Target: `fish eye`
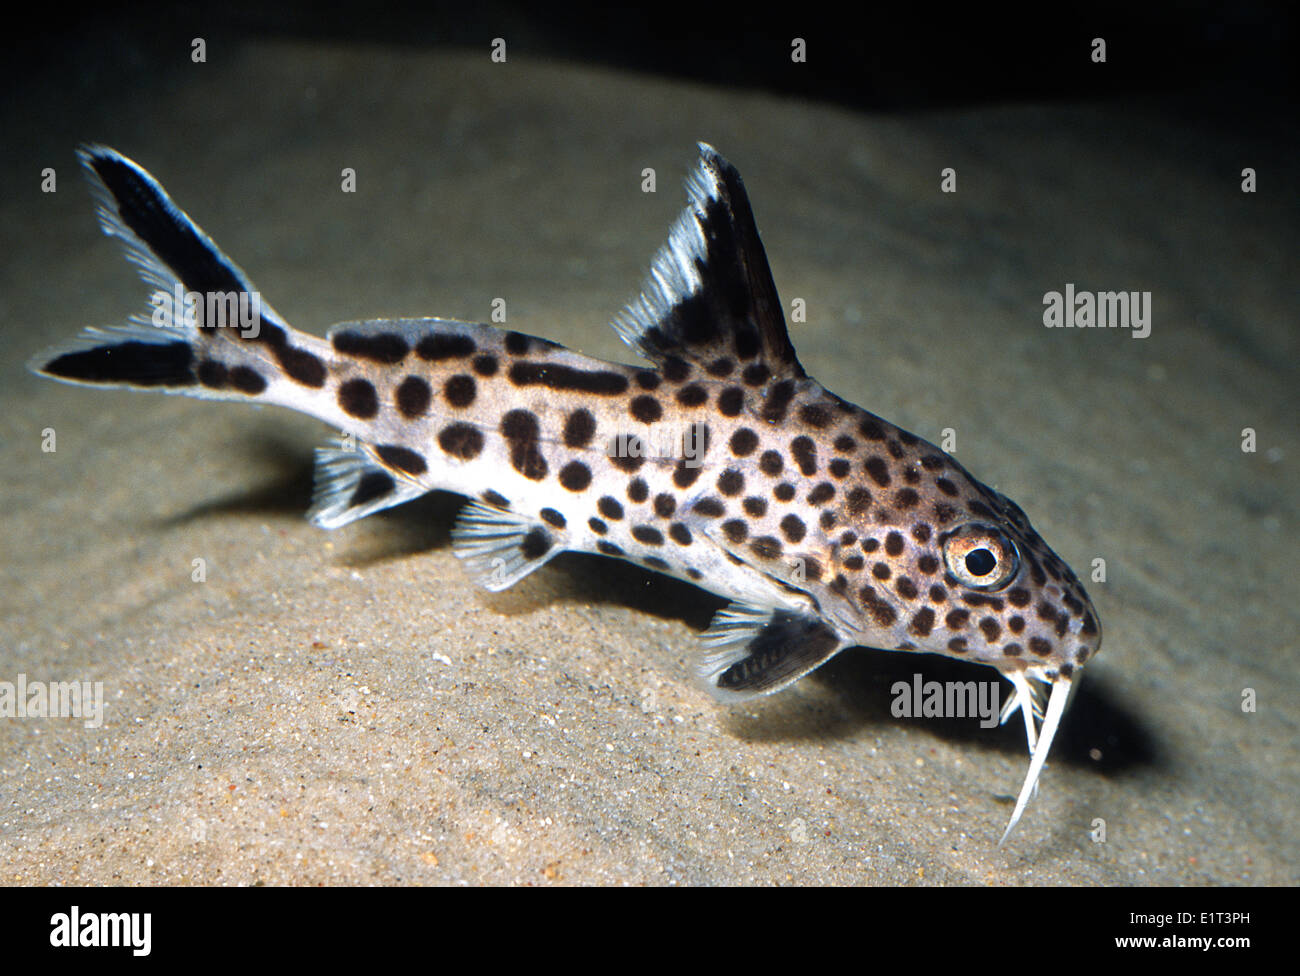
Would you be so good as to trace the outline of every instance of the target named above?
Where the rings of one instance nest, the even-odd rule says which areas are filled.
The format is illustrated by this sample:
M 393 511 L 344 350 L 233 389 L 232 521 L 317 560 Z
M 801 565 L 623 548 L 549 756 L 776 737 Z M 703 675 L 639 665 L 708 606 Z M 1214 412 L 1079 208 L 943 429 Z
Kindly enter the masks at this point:
M 943 552 L 947 569 L 963 585 L 976 589 L 986 590 L 997 589 L 1005 585 L 1014 578 L 1019 568 L 1019 555 L 1014 543 L 1009 536 L 998 528 L 979 523 L 971 523 L 953 532 L 943 543 Z

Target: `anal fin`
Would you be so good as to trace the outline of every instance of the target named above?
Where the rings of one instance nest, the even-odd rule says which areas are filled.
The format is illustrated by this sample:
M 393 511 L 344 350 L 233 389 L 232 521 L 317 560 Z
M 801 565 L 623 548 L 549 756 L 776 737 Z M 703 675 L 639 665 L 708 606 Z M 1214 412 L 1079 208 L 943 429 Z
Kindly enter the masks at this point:
M 477 502 L 471 502 L 462 509 L 452 530 L 453 552 L 462 561 L 467 571 L 485 588 L 495 592 L 504 590 L 540 567 L 564 549 L 556 529 L 534 519 Z
M 697 671 L 714 695 L 724 701 L 739 701 L 780 690 L 829 659 L 845 646 L 838 636 L 816 616 L 782 609 L 766 609 L 734 603 L 719 612 L 701 640 L 710 649 Z
M 312 506 L 307 516 L 318 527 L 334 529 L 381 510 L 418 497 L 428 491 L 427 487 L 406 479 L 378 463 L 361 447 L 350 446 L 340 438 L 333 445 L 317 449 Z

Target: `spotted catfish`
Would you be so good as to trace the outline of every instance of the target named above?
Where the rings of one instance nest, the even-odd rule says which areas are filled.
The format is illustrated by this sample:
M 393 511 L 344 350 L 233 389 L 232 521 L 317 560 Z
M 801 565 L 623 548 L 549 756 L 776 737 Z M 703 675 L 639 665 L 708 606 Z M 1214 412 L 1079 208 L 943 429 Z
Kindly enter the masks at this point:
M 292 329 L 143 168 L 109 148 L 80 149 L 105 233 L 118 239 L 154 294 L 149 308 L 119 326 L 87 330 L 72 344 L 37 358 L 34 371 L 54 379 L 289 407 L 322 419 L 345 436 L 319 453 L 312 520 L 331 529 L 439 488 L 470 496 L 453 531 L 454 552 L 487 589 L 506 589 L 565 549 L 601 553 L 695 582 L 732 600 L 706 631 L 700 677 L 724 701 L 775 692 L 851 645 L 938 653 L 994 666 L 1015 688 L 1002 719 L 1021 711 L 1032 758 L 1007 834 L 1019 819 L 1042 768 L 1074 677 L 1102 642 L 1097 616 L 1076 576 L 1045 544 L 1016 504 L 977 480 L 946 452 L 830 393 L 804 372 L 789 339 L 782 309 L 739 173 L 710 147 L 701 144 L 699 162 L 687 180 L 689 203 L 656 257 L 642 292 L 613 322 L 618 334 L 653 367 L 606 364 L 521 333 L 445 319 L 374 320 L 336 325 L 324 339 Z M 1045 715 L 1037 702 L 1044 683 L 1052 688 Z

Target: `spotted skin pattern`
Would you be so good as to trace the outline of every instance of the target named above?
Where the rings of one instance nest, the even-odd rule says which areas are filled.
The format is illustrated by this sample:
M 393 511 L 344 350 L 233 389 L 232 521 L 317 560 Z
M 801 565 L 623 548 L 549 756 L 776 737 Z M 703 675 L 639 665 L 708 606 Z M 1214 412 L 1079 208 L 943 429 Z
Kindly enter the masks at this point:
M 330 529 L 438 488 L 470 497 L 453 532 L 456 556 L 489 589 L 505 589 L 563 550 L 603 553 L 702 585 L 733 600 L 705 633 L 701 679 L 724 701 L 777 691 L 851 645 L 936 653 L 992 665 L 1012 682 L 1016 693 L 1003 716 L 1022 711 L 1033 760 L 1011 825 L 1018 819 L 1045 759 L 1071 680 L 1101 644 L 1099 619 L 1075 573 L 1043 542 L 1017 504 L 974 478 L 945 451 L 830 393 L 803 371 L 789 340 L 782 310 L 738 172 L 705 145 L 687 184 L 689 201 L 637 298 L 613 326 L 652 366 L 606 364 L 523 333 L 444 319 L 378 320 L 337 325 L 323 339 L 291 329 L 257 294 L 247 279 L 138 165 L 105 146 L 81 149 L 104 231 L 119 240 L 147 283 L 157 290 L 250 297 L 256 328 L 234 328 L 204 304 L 187 320 L 174 309 L 136 315 L 126 326 L 88 330 L 74 343 L 36 358 L 33 369 L 59 380 L 282 405 L 316 416 L 343 431 L 338 444 L 320 450 L 312 520 Z M 1028 680 L 1050 684 L 1053 696 L 1037 744 L 1036 689 Z

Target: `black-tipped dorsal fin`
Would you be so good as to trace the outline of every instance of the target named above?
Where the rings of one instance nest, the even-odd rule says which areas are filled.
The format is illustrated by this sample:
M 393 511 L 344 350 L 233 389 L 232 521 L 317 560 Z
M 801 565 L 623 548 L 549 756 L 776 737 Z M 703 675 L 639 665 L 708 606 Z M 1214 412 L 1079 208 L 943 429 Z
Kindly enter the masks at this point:
M 756 366 L 766 367 L 765 376 L 798 379 L 805 375 L 788 337 L 785 318 L 742 181 L 736 169 L 708 145 L 700 143 L 700 161 L 686 179 L 688 205 L 673 226 L 667 243 L 657 252 L 641 293 L 613 322 L 614 328 L 631 347 L 661 365 L 675 358 L 700 363 L 718 376 Z

